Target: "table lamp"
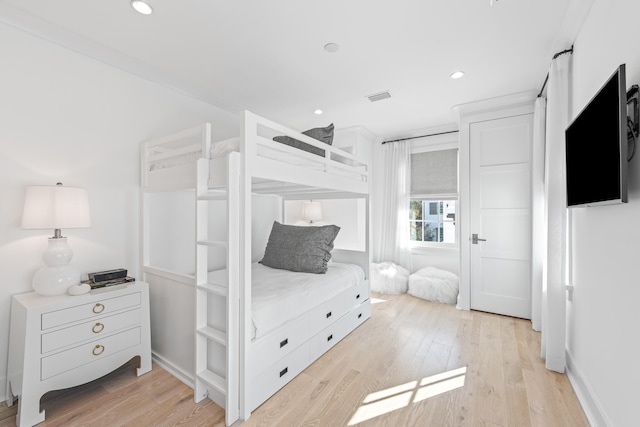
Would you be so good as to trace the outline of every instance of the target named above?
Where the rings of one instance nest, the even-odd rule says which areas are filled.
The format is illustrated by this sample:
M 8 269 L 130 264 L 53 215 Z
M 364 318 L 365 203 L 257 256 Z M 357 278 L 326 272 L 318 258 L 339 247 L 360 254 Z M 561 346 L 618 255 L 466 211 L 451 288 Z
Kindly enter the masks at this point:
M 37 271 L 32 281 L 32 285 L 36 293 L 48 296 L 65 294 L 69 287 L 80 283 L 81 273 L 70 265 L 73 253 L 67 243 L 67 238 L 62 236 L 61 228 L 86 228 L 91 226 L 90 219 L 90 213 L 87 190 L 81 188 L 65 187 L 60 183 L 54 186 L 31 186 L 27 187 L 22 219 L 21 228 L 26 229 L 54 229 L 54 235 L 48 239 L 48 247 L 42 256 L 46 266 Z
M 311 200 L 304 202 L 302 215 L 304 220 L 311 224 L 315 221 L 320 221 L 322 218 L 322 212 L 321 203 Z

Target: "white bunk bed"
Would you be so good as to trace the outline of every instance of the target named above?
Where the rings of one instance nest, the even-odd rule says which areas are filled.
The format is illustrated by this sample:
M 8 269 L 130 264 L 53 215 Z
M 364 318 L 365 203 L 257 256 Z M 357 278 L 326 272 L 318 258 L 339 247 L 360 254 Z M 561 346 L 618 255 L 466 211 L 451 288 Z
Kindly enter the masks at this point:
M 252 199 L 257 194 L 277 195 L 282 200 L 329 199 L 349 198 L 366 200 L 365 230 L 368 230 L 369 167 L 366 161 L 338 148 L 333 147 L 246 111 L 243 115 L 239 138 L 211 145 L 211 128 L 208 124 L 157 140 L 142 144 L 141 166 L 143 225 L 143 273 L 153 289 L 154 277 L 195 286 L 195 369 L 193 384 L 196 403 L 207 396 L 226 409 L 227 426 L 239 419 L 247 419 L 252 411 L 370 316 L 368 273 L 368 232 L 363 251 L 349 251 L 344 259 L 355 266 L 340 263 L 337 251 L 326 275 L 275 270 L 255 263 L 252 254 Z M 151 265 L 148 216 L 144 194 L 194 188 L 196 220 L 196 261 L 195 276 L 180 274 Z M 226 202 L 225 240 L 213 240 L 209 217 L 212 202 Z M 324 150 L 324 157 L 273 141 L 275 135 L 285 135 Z M 211 250 L 225 251 L 225 268 L 210 271 Z M 288 287 L 284 283 L 296 284 Z

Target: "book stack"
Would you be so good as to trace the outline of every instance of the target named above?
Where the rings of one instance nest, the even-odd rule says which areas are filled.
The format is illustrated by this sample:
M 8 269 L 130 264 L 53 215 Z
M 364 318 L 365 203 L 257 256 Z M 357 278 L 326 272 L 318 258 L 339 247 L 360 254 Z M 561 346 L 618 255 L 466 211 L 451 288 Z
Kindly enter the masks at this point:
M 84 283 L 89 284 L 92 289 L 112 286 L 135 281 L 135 278 L 127 276 L 127 269 L 117 269 L 98 272 L 88 274 L 88 280 L 81 282 Z

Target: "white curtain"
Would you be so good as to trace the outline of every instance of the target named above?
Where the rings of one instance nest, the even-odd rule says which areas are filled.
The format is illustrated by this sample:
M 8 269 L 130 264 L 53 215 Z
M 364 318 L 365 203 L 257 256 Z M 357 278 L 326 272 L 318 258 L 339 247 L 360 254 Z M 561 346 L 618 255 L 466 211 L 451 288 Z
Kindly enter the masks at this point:
M 380 217 L 379 243 L 374 249 L 373 258 L 375 262 L 391 261 L 406 268 L 411 272 L 411 255 L 409 245 L 409 214 L 410 192 L 411 160 L 410 141 L 400 141 L 398 142 L 384 144 L 381 149 L 382 187 L 382 201 L 377 205 L 381 208 Z
M 546 252 L 545 203 L 545 166 L 546 102 L 545 97 L 538 97 L 535 103 L 533 131 L 532 168 L 532 234 L 533 238 L 532 243 L 532 270 L 531 274 L 532 282 L 532 328 L 537 331 L 542 331 L 542 307 L 543 273 L 544 259 Z
M 547 94 L 545 169 L 545 212 L 546 234 L 546 261 L 543 270 L 542 309 L 542 326 L 541 355 L 546 361 L 546 368 L 558 372 L 564 372 L 566 363 L 565 352 L 566 330 L 566 296 L 565 287 L 567 283 L 568 261 L 567 251 L 568 245 L 568 210 L 566 206 L 565 175 L 565 130 L 569 123 L 571 63 L 572 55 L 564 54 L 552 61 L 549 76 L 549 84 Z

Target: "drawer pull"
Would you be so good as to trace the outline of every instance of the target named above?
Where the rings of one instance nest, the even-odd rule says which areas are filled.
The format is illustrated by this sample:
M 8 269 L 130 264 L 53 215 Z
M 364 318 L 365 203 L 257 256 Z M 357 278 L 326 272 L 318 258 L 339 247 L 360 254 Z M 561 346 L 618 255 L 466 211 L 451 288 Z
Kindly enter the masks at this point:
M 281 348 L 287 345 L 288 343 L 288 339 L 286 339 L 280 342 L 280 348 Z
M 285 375 L 288 371 L 288 367 L 285 367 L 281 372 L 280 370 L 279 376 L 281 377 Z
M 97 334 L 103 331 L 105 326 L 104 325 L 104 324 L 97 322 L 92 328 L 92 332 Z
M 326 318 L 330 318 L 332 316 L 332 312 L 328 312 L 326 315 Z
M 93 313 L 98 314 L 103 312 L 105 308 L 105 306 L 104 305 L 100 303 L 96 303 L 94 307 L 93 308 Z
M 357 294 L 356 297 L 356 299 L 359 299 L 360 298 L 360 294 Z
M 333 339 L 333 335 L 329 335 L 327 338 L 327 341 L 331 341 Z
M 359 313 L 357 317 L 359 320 L 362 316 L 362 313 Z
M 99 344 L 95 346 L 92 352 L 93 354 L 93 355 L 97 356 L 103 353 L 105 349 L 105 347 Z

